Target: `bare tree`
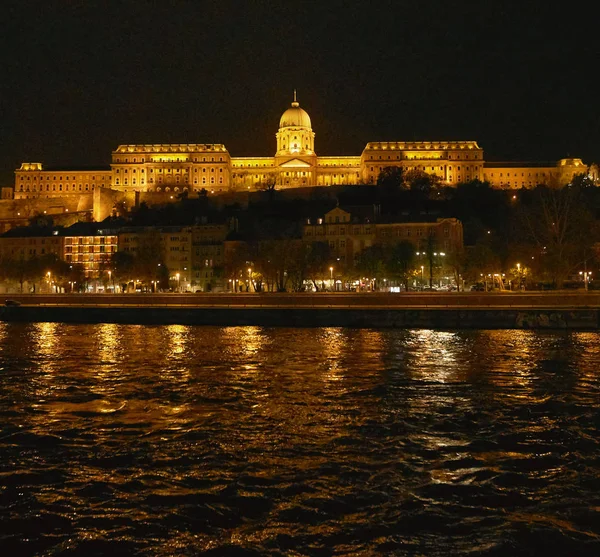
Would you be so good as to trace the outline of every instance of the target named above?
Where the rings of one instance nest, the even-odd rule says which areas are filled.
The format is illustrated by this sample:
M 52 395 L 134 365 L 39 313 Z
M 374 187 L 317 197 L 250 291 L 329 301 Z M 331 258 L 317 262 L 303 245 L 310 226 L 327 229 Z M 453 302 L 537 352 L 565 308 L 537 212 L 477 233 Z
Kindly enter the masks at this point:
M 542 266 L 548 277 L 559 289 L 563 283 L 586 259 L 586 253 L 591 254 L 593 245 L 598 235 L 598 227 L 586 205 L 585 197 L 581 188 L 568 186 L 559 189 L 543 187 L 538 187 L 531 198 L 530 202 L 521 206 L 518 213 L 526 239 L 534 245 L 541 260 Z

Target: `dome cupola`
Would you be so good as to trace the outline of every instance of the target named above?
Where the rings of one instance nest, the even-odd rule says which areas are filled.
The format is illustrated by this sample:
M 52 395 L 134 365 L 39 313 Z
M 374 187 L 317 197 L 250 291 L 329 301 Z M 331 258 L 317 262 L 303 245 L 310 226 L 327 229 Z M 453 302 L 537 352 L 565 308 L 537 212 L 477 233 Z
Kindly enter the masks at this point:
M 291 107 L 286 110 L 281 117 L 277 136 L 277 155 L 283 155 L 314 154 L 314 132 L 312 131 L 310 118 L 307 112 L 300 107 L 294 89 L 294 95 Z
M 311 121 L 307 112 L 299 106 L 296 97 L 296 91 L 294 91 L 294 99 L 290 106 L 283 114 L 280 120 L 279 128 L 292 127 L 300 127 L 311 128 Z

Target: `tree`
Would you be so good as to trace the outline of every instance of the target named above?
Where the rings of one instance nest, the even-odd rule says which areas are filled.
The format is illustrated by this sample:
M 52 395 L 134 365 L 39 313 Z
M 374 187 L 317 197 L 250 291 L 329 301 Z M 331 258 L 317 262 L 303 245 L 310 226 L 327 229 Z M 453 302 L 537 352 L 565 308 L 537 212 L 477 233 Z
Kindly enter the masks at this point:
M 441 178 L 435 174 L 430 174 L 417 169 L 411 169 L 406 172 L 404 176 L 404 180 L 408 184 L 411 191 L 420 193 L 427 197 L 428 197 L 432 189 L 438 185 L 441 181 Z
M 452 271 L 457 288 L 457 291 L 460 292 L 462 286 L 464 290 L 464 284 L 462 280 L 466 266 L 466 254 L 463 246 L 452 249 L 450 252 L 446 253 L 445 262 Z
M 465 270 L 465 274 L 471 282 L 477 282 L 482 280 L 482 276 L 492 275 L 500 270 L 500 259 L 487 242 L 480 242 L 467 251 L 466 255 Z
M 314 287 L 318 292 L 319 288 L 317 282 L 320 279 L 322 287 L 324 290 L 324 280 L 328 273 L 328 269 L 331 264 L 331 251 L 328 242 L 312 242 L 306 251 L 306 271 L 308 279 L 312 281 Z
M 407 292 L 409 288 L 409 280 L 414 274 L 414 263 L 415 253 L 413 244 L 407 241 L 402 241 L 392 246 L 390 250 L 386 253 L 386 261 L 385 265 L 389 278 L 396 280 L 404 285 Z
M 241 242 L 232 248 L 227 255 L 225 266 L 225 275 L 231 283 L 231 287 L 232 291 L 241 291 L 247 276 L 248 270 L 253 261 L 250 246 L 245 242 Z
M 111 266 L 113 278 L 121 287 L 121 291 L 124 292 L 127 290 L 127 285 L 133 276 L 134 272 L 134 258 L 130 253 L 122 251 L 113 252 L 111 259 Z
M 289 238 L 265 240 L 260 242 L 257 256 L 255 260 L 255 271 L 259 271 L 264 279 L 268 291 L 275 290 L 281 292 L 286 290 L 289 274 L 289 270 L 293 265 L 293 257 L 297 255 L 295 246 L 302 241 Z
M 275 173 L 268 173 L 263 175 L 259 182 L 256 183 L 256 189 L 267 193 L 268 202 L 272 202 L 276 189 L 277 179 Z
M 561 288 L 565 280 L 589 259 L 593 252 L 592 246 L 599 237 L 598 224 L 587 207 L 584 191 L 581 187 L 568 186 L 558 189 L 539 186 L 528 199 L 524 195 L 518 210 L 518 215 L 525 242 L 533 244 L 540 259 L 543 271 L 547 277 L 557 288 Z
M 2 263 L 3 273 L 3 277 L 10 282 L 17 282 L 20 288 L 20 292 L 23 293 L 24 287 L 24 283 L 28 280 L 30 265 L 29 260 L 24 259 L 21 255 L 20 257 L 11 257 L 4 259 Z
M 385 256 L 383 247 L 379 244 L 375 244 L 362 250 L 357 261 L 356 268 L 362 275 L 379 282 L 383 277 L 385 273 Z
M 577 188 L 584 189 L 595 187 L 594 179 L 587 173 L 582 173 L 574 176 L 573 177 L 570 185 Z
M 164 289 L 167 285 L 165 282 L 165 272 L 166 266 L 162 256 L 162 249 L 160 235 L 159 231 L 152 231 L 151 233 L 142 235 L 133 261 L 133 271 L 137 278 L 143 283 L 149 284 L 153 281 L 158 281 Z M 167 282 L 168 280 L 168 269 L 167 271 Z
M 398 191 L 404 188 L 404 172 L 402 167 L 398 166 L 388 166 L 390 167 L 385 167 L 381 170 L 377 179 L 377 183 L 378 193 L 381 193 L 380 197 L 394 197 Z
M 307 279 L 308 261 L 308 255 L 312 246 L 309 244 L 305 244 L 300 241 L 290 245 L 290 262 L 288 266 L 288 278 L 291 284 L 291 287 L 294 292 L 304 291 L 305 287 L 305 280 Z
M 68 279 L 69 285 L 69 291 L 73 291 L 73 289 L 82 290 L 86 282 L 86 278 L 85 271 L 83 264 L 78 263 L 69 265 Z

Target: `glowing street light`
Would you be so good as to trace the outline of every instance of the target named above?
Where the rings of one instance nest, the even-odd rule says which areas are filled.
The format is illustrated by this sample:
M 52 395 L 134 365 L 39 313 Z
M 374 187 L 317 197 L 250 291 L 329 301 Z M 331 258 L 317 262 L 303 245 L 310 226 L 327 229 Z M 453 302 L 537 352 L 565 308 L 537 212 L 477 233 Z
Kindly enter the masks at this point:
M 178 285 L 178 291 L 180 291 L 180 273 L 176 273 L 176 277 Z
M 583 278 L 586 292 L 588 289 L 588 284 L 590 279 L 591 271 L 580 271 L 579 274 L 583 276 Z

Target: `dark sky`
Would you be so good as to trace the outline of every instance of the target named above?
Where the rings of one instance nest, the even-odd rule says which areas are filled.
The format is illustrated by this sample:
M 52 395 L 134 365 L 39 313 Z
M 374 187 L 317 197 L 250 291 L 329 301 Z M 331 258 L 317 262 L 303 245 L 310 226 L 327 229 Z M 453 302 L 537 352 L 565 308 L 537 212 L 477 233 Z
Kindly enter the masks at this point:
M 88 167 L 109 165 L 111 151 L 122 143 L 224 143 L 233 156 L 273 155 L 279 118 L 297 87 L 299 101 L 311 116 L 318 155 L 359 154 L 369 140 L 478 140 L 487 160 L 554 160 L 566 156 L 581 156 L 586 163 L 600 160 L 600 120 L 599 113 L 597 13 L 585 12 L 578 2 L 414 1 L 311 2 L 261 1 L 34 1 L 22 0 L 2 4 L 0 31 L 0 177 L 3 185 L 13 184 L 13 170 L 23 161 L 37 161 L 49 166 Z

